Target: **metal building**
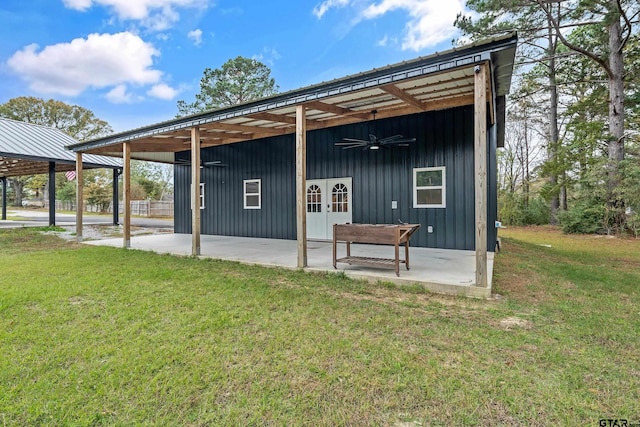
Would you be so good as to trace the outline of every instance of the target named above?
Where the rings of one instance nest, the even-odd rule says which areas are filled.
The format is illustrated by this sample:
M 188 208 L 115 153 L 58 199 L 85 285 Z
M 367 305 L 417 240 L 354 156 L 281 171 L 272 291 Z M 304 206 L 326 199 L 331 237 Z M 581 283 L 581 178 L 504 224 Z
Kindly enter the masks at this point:
M 295 239 L 298 243 L 298 267 L 306 267 L 307 239 L 330 239 L 331 225 L 336 222 L 381 223 L 411 222 L 423 225 L 411 244 L 419 246 L 476 250 L 476 286 L 487 286 L 486 252 L 494 250 L 496 235 L 494 224 L 497 208 L 496 151 L 504 138 L 505 97 L 509 90 L 517 39 L 513 34 L 246 103 L 173 120 L 71 146 L 75 152 L 123 156 L 126 176 L 130 157 L 175 163 L 175 232 L 192 234 L 192 254 L 200 254 L 200 234 Z M 124 247 L 130 244 L 125 232 Z

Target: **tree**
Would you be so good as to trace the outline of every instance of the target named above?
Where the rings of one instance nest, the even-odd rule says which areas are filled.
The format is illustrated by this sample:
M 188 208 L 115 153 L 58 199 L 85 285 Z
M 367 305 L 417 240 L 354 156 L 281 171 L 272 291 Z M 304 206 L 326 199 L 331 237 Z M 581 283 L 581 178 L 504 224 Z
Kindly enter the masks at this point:
M 4 104 L 0 104 L 0 117 L 56 128 L 66 133 L 77 140 L 82 141 L 109 134 L 113 131 L 108 123 L 97 118 L 91 110 L 75 105 L 71 105 L 51 99 L 46 101 L 42 99 L 33 97 L 18 97 L 9 100 Z M 10 178 L 10 184 L 14 190 L 15 197 L 14 202 L 16 206 L 21 206 L 24 188 L 41 188 L 40 179 L 30 176 Z
M 96 170 L 87 171 L 87 184 L 84 188 L 84 195 L 89 205 L 97 206 L 100 212 L 106 212 L 112 200 L 110 171 L 103 169 L 94 169 Z
M 194 103 L 188 103 L 183 100 L 178 101 L 177 106 L 179 111 L 178 117 L 218 108 L 240 104 L 276 94 L 278 89 L 269 67 L 257 60 L 239 56 L 234 59 L 230 59 L 218 69 L 205 68 L 200 84 L 200 93 L 196 94 Z
M 543 9 L 563 44 L 570 49 L 585 56 L 600 66 L 606 74 L 608 82 L 608 98 L 609 104 L 608 127 L 609 134 L 608 143 L 608 178 L 607 183 L 608 193 L 607 200 L 610 207 L 622 207 L 615 190 L 621 179 L 619 170 L 620 164 L 624 159 L 625 133 L 625 108 L 624 104 L 625 94 L 624 86 L 625 74 L 625 47 L 634 33 L 634 27 L 640 12 L 637 0 L 583 0 L 576 2 L 558 1 L 559 8 L 566 2 L 564 9 L 556 16 L 549 12 L 549 0 L 536 0 L 537 4 Z M 568 40 L 563 33 L 570 29 L 578 28 L 585 25 L 598 25 L 606 36 L 606 41 L 592 50 Z
M 518 29 L 520 40 L 517 61 L 518 69 L 529 69 L 534 64 L 534 69 L 526 80 L 530 83 L 540 80 L 545 81 L 525 86 L 518 97 L 525 97 L 543 90 L 547 92 L 547 106 L 546 111 L 547 119 L 545 135 L 547 143 L 548 162 L 555 163 L 559 147 L 558 96 L 556 77 L 557 69 L 556 56 L 558 48 L 558 38 L 546 12 L 540 9 L 535 1 L 489 0 L 467 0 L 467 8 L 481 15 L 475 20 L 468 16 L 459 13 L 454 24 L 473 39 L 486 38 Z M 555 190 L 549 193 L 551 216 L 551 222 L 555 224 L 557 212 L 560 207 L 558 177 L 554 172 L 548 175 L 549 183 L 548 187 Z M 550 2 L 547 6 L 551 15 L 557 12 L 558 6 Z
M 631 173 L 625 162 L 626 145 L 637 139 L 635 125 L 638 110 L 637 105 L 638 24 L 640 15 L 640 4 L 635 0 L 467 0 L 467 8 L 479 13 L 476 18 L 459 15 L 455 24 L 473 38 L 492 36 L 508 31 L 519 31 L 520 41 L 516 62 L 524 66 L 524 81 L 535 82 L 530 87 L 530 94 L 546 92 L 547 99 L 531 104 L 547 111 L 547 135 L 548 158 L 540 172 L 550 179 L 540 191 L 550 203 L 552 213 L 567 210 L 569 185 L 583 198 L 577 201 L 590 208 L 595 208 L 608 213 L 606 221 L 613 220 L 603 226 L 608 230 L 624 231 L 625 207 L 629 205 L 629 191 L 622 191 L 619 187 L 635 188 L 635 181 L 624 176 Z M 601 196 L 593 197 L 595 193 L 585 189 L 604 184 L 606 190 Z M 603 202 L 599 208 L 591 204 Z M 599 174 L 601 170 L 606 170 L 606 176 Z M 606 169 L 601 166 L 605 157 Z
M 109 134 L 113 131 L 108 123 L 97 118 L 92 111 L 77 105 L 71 105 L 51 99 L 47 100 L 33 97 L 18 97 L 0 105 L 0 117 L 52 127 L 61 130 L 80 142 Z
M 173 170 L 172 166 L 158 163 L 133 160 L 131 166 L 131 174 L 132 182 L 139 188 L 137 199 L 145 199 L 149 198 L 155 200 L 163 200 L 173 192 Z

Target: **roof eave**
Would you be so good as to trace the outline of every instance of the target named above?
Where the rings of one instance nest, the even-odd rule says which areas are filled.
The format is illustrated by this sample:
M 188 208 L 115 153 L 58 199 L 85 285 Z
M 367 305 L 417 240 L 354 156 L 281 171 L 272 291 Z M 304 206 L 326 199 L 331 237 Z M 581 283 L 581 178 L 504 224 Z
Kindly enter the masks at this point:
M 496 89 L 498 96 L 508 93 L 511 78 L 517 35 L 513 33 L 498 38 L 474 43 L 469 45 L 395 64 L 365 72 L 283 93 L 251 102 L 166 121 L 101 138 L 70 145 L 65 148 L 78 152 L 89 150 L 173 131 L 186 129 L 200 125 L 302 104 L 311 101 L 318 101 L 332 96 L 397 82 L 407 79 L 472 65 L 479 62 L 493 61 L 497 84 L 503 81 Z M 497 54 L 505 50 L 510 52 L 504 55 Z

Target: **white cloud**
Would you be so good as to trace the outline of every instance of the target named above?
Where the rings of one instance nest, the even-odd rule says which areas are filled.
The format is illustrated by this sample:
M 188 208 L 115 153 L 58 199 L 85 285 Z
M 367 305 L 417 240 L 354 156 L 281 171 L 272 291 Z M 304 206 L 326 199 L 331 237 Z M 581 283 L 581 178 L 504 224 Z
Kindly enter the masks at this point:
M 465 0 L 382 0 L 378 2 L 369 3 L 359 12 L 353 23 L 356 24 L 363 20 L 370 20 L 378 18 L 388 13 L 399 10 L 407 13 L 409 18 L 405 26 L 405 32 L 401 49 L 418 51 L 424 48 L 434 46 L 455 36 L 457 31 L 453 24 L 458 13 L 465 10 Z M 343 7 L 349 4 L 349 0 L 326 0 L 314 8 L 313 13 L 320 19 L 329 9 Z M 352 6 L 362 6 L 361 2 L 354 2 Z
M 160 99 L 165 100 L 171 100 L 175 98 L 178 94 L 179 90 L 172 88 L 166 84 L 162 83 L 153 86 L 152 88 L 147 91 L 147 95 Z
M 80 11 L 85 11 L 94 5 L 100 5 L 111 9 L 119 19 L 139 21 L 144 26 L 150 29 L 158 31 L 162 31 L 173 26 L 180 18 L 177 8 L 206 8 L 208 4 L 209 0 L 63 0 L 64 5 L 68 8 Z
M 276 61 L 282 58 L 281 54 L 274 48 L 264 47 L 260 54 L 253 54 L 252 59 L 262 62 L 270 67 L 274 66 Z
M 89 8 L 91 5 L 92 0 L 63 0 L 64 5 L 68 8 L 83 11 Z
M 372 4 L 363 11 L 362 15 L 363 19 L 374 19 L 387 13 L 399 9 L 409 13 L 410 19 L 405 28 L 406 34 L 402 44 L 403 49 L 419 50 L 429 46 L 433 46 L 455 35 L 456 31 L 453 23 L 457 14 L 464 10 L 464 0 L 449 0 L 445 2 L 438 0 L 383 0 L 377 4 Z
M 235 6 L 228 8 L 223 8 L 219 10 L 221 14 L 226 15 L 232 15 L 239 16 L 244 14 L 244 10 L 241 7 Z
M 112 103 L 117 104 L 128 104 L 133 102 L 133 98 L 131 94 L 127 92 L 127 86 L 124 84 L 120 84 L 108 92 L 105 97 Z
M 331 8 L 339 8 L 344 7 L 348 5 L 350 0 L 326 0 L 321 3 L 315 6 L 313 10 L 313 14 L 319 19 Z
M 187 35 L 188 38 L 192 40 L 196 46 L 200 45 L 202 42 L 202 35 L 203 33 L 201 29 L 197 29 L 190 31 Z
M 382 39 L 378 40 L 377 45 L 378 46 L 383 47 L 387 46 L 389 39 L 387 35 L 385 35 Z
M 162 72 L 153 68 L 153 57 L 160 54 L 151 44 L 144 42 L 140 37 L 128 32 L 113 34 L 91 34 L 86 39 L 78 38 L 70 42 L 47 46 L 41 50 L 34 44 L 27 46 L 13 55 L 7 62 L 9 68 L 29 83 L 31 89 L 37 92 L 47 94 L 60 94 L 66 96 L 76 96 L 88 88 L 103 88 L 125 84 L 145 85 L 158 83 L 161 79 Z

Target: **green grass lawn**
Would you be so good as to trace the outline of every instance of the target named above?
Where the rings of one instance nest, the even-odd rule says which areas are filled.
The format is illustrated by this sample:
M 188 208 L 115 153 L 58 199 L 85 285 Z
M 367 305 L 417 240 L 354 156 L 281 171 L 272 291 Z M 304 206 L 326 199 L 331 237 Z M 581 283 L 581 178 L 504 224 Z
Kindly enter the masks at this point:
M 357 282 L 338 274 L 323 275 L 240 265 L 236 263 L 176 257 L 123 249 L 77 245 L 27 228 L 0 232 L 0 426 L 47 425 L 55 426 L 132 425 L 416 426 L 459 425 L 504 426 L 597 425 L 600 418 L 623 418 L 640 423 L 640 241 L 563 235 L 551 228 L 501 229 L 503 251 L 496 256 L 494 288 L 500 297 L 487 301 L 433 295 L 419 288 Z

